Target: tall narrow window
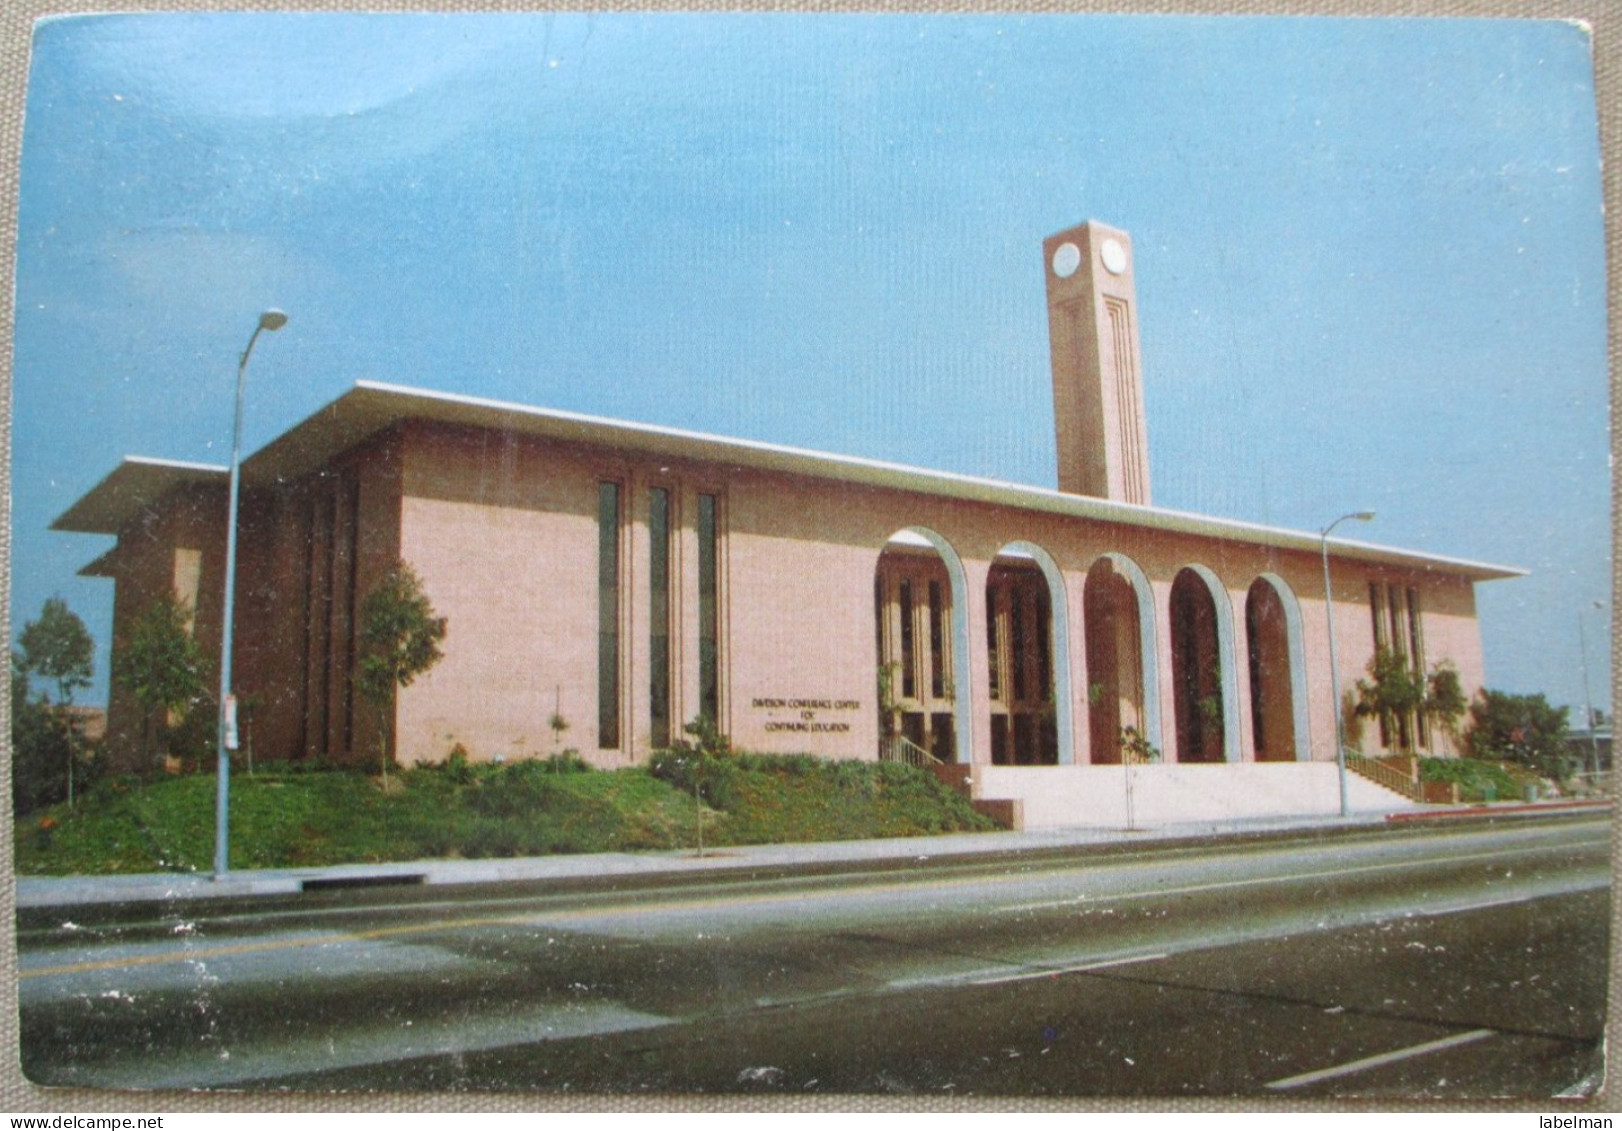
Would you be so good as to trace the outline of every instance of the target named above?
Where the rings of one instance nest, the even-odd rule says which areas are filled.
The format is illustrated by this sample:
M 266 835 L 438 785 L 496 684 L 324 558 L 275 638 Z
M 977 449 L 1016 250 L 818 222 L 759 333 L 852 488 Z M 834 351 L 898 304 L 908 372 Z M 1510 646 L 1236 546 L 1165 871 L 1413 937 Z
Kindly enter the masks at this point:
M 876 650 L 876 662 L 882 670 L 885 663 L 884 598 L 884 579 L 882 573 L 875 575 L 874 590 L 875 636 Z
M 1408 588 L 1407 593 L 1407 612 L 1411 662 L 1416 676 L 1422 680 L 1426 678 L 1426 670 L 1421 621 L 1421 611 L 1419 594 L 1416 588 Z M 1416 730 L 1418 745 L 1428 748 L 1430 741 L 1428 719 L 1422 708 L 1416 716 Z
M 1028 644 L 1026 630 L 1025 603 L 1022 593 L 1015 589 L 1010 589 L 1010 603 L 1013 699 L 1022 703 L 1027 697 L 1027 678 Z
M 1376 650 L 1387 647 L 1387 640 L 1385 628 L 1383 591 L 1380 582 L 1369 582 L 1369 594 L 1374 641 Z
M 987 596 L 987 643 L 989 663 L 988 674 L 989 697 L 994 701 L 1000 701 L 1003 696 L 1001 669 L 998 597 L 998 589 L 988 587 Z
M 1269 675 L 1263 662 L 1262 645 L 1262 602 L 1256 598 L 1255 586 L 1247 599 L 1245 612 L 1251 716 L 1255 749 L 1260 757 L 1267 749 L 1266 716 L 1264 705 L 1268 700 L 1270 689 L 1263 682 Z
M 943 609 L 941 585 L 937 580 L 930 580 L 928 584 L 929 611 L 929 635 L 931 686 L 931 696 L 936 699 L 945 699 L 945 673 Z
M 598 746 L 603 749 L 617 749 L 620 744 L 620 698 L 619 643 L 620 599 L 619 573 L 620 487 L 614 483 L 600 483 L 599 487 L 598 654 Z
M 354 678 L 358 647 L 359 613 L 358 572 L 360 483 L 357 477 L 349 482 L 345 520 L 345 551 L 347 623 L 344 646 L 344 678 L 342 684 L 342 748 L 346 753 L 354 750 L 355 718 Z
M 1403 611 L 1403 590 L 1391 585 L 1388 589 L 1388 605 L 1390 625 L 1390 648 L 1400 655 L 1408 656 Z
M 718 567 L 719 531 L 718 499 L 715 495 L 701 494 L 698 498 L 699 659 L 700 707 L 701 715 L 719 726 L 720 714 L 720 670 L 718 604 L 719 590 Z
M 1419 593 L 1416 589 L 1410 588 L 1406 590 L 1407 602 L 1407 627 L 1410 650 L 1410 657 L 1417 672 L 1423 672 L 1425 659 L 1421 623 L 1421 613 Z
M 185 614 L 187 631 L 192 633 L 201 589 L 202 553 L 200 549 L 176 547 L 173 557 L 173 592 L 175 600 Z
M 915 640 L 913 586 L 911 580 L 903 580 L 898 586 L 898 598 L 900 618 L 902 679 L 902 696 L 906 699 L 917 698 L 916 677 L 916 645 Z
M 1049 597 L 1045 587 L 1039 586 L 1035 591 L 1037 685 L 1038 697 L 1046 702 L 1052 700 L 1053 694 L 1052 663 L 1052 617 Z
M 651 742 L 655 749 L 668 748 L 671 739 L 670 588 L 670 494 L 667 488 L 653 487 L 649 491 L 650 663 L 650 694 Z

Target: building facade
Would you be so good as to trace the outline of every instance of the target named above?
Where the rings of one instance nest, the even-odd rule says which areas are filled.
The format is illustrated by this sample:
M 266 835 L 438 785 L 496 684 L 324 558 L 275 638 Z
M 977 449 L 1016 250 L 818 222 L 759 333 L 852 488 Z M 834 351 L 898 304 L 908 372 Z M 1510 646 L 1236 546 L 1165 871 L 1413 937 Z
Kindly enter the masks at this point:
M 1238 814 L 1316 810 L 1334 803 L 1335 695 L 1345 699 L 1379 647 L 1400 651 L 1421 671 L 1450 663 L 1470 690 L 1483 682 L 1474 585 L 1518 570 L 1346 541 L 1328 542 L 1334 592 L 1325 594 L 1320 536 L 1152 507 L 1129 237 L 1092 222 L 1045 241 L 1060 489 L 1052 490 L 395 386 L 361 383 L 245 461 L 234 669 L 258 759 L 367 759 L 383 737 L 401 763 L 442 760 L 458 744 L 476 759 L 539 757 L 567 745 L 602 767 L 631 765 L 680 735 L 684 722 L 707 716 L 742 749 L 844 758 L 917 757 L 961 766 L 979 796 L 1023 801 L 1027 824 L 1115 819 L 1124 734 L 1141 736 L 1161 752 L 1139 791 L 1149 815 L 1157 803 Z M 115 580 L 114 668 L 132 620 L 158 595 L 174 595 L 194 611 L 198 642 L 218 655 L 227 487 L 226 469 L 130 458 L 59 518 L 54 528 L 117 535 L 117 546 L 85 570 Z M 354 691 L 359 601 L 397 559 L 411 564 L 449 628 L 443 661 L 401 693 L 386 718 L 367 710 Z M 1358 727 L 1348 710 L 1349 740 L 1370 755 L 1400 748 L 1449 753 L 1448 739 L 1417 717 Z M 108 739 L 127 755 L 142 725 L 137 706 L 114 677 Z M 1333 617 L 1339 686 L 1330 681 L 1328 618 Z

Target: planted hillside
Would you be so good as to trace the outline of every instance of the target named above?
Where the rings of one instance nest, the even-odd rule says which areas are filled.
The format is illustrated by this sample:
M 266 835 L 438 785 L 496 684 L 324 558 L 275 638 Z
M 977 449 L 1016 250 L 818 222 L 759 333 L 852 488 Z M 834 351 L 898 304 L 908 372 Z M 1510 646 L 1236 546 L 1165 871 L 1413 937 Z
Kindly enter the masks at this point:
M 349 772 L 304 772 L 280 767 L 232 777 L 231 859 L 234 869 L 282 868 L 439 858 L 485 858 L 577 853 L 693 849 L 701 832 L 706 846 L 907 836 L 990 829 L 994 826 L 926 771 L 890 763 L 827 762 L 813 757 L 737 755 L 705 759 L 705 767 L 686 773 L 643 769 L 593 771 L 577 758 L 565 756 L 495 766 L 453 758 L 448 764 L 403 771 L 384 789 L 376 779 Z M 142 781 L 127 779 L 104 780 L 71 811 L 59 805 L 22 819 L 16 831 L 16 869 L 22 875 L 208 870 L 212 863 L 215 780 L 207 774 Z

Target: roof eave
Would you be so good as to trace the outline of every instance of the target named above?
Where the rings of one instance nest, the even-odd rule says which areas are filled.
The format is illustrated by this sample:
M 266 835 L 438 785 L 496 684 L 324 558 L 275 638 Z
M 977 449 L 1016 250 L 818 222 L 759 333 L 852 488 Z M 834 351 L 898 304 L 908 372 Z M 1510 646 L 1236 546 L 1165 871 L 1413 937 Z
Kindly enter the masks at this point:
M 174 489 L 187 484 L 221 482 L 229 477 L 229 469 L 220 466 L 127 455 L 114 469 L 52 522 L 49 529 L 64 532 L 117 535 L 141 510 L 149 508 Z
M 377 382 L 363 381 L 254 453 L 243 465 L 244 482 L 260 486 L 291 483 L 365 440 L 409 420 L 503 429 L 537 436 L 708 462 L 966 500 L 1315 554 L 1323 547 L 1319 534 L 1071 494 L 1054 490 L 849 456 Z M 1525 569 L 1333 538 L 1327 544 L 1332 556 L 1403 568 L 1443 571 L 1478 581 L 1525 576 Z M 105 492 L 122 469 L 134 463 L 188 469 L 196 473 L 225 477 L 225 468 L 127 459 L 124 465 L 54 523 L 53 529 L 116 534 L 104 526 L 70 525 L 81 508 Z

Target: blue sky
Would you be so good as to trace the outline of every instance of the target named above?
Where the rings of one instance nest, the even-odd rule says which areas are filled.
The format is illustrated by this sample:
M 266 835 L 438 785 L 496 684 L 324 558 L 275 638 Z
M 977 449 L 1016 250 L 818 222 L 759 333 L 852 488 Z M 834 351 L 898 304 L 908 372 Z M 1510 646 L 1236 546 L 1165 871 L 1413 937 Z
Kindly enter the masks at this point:
M 1155 504 L 1313 531 L 1353 508 L 1378 511 L 1367 540 L 1529 568 L 1533 575 L 1478 590 L 1490 685 L 1582 704 L 1577 618 L 1585 613 L 1594 694 L 1607 687 L 1609 482 L 1599 161 L 1589 43 L 1578 27 L 1549 22 L 1040 17 L 192 14 L 60 18 L 35 31 L 20 194 L 13 418 L 13 629 L 61 594 L 93 629 L 103 695 L 112 585 L 74 575 L 111 540 L 47 532 L 48 524 L 128 453 L 225 463 L 237 357 L 262 308 L 284 307 L 292 321 L 255 349 L 244 430 L 250 452 L 362 379 L 377 379 L 1046 485 L 1056 480 L 1040 240 L 1088 217 L 1130 230 L 1134 243 Z

